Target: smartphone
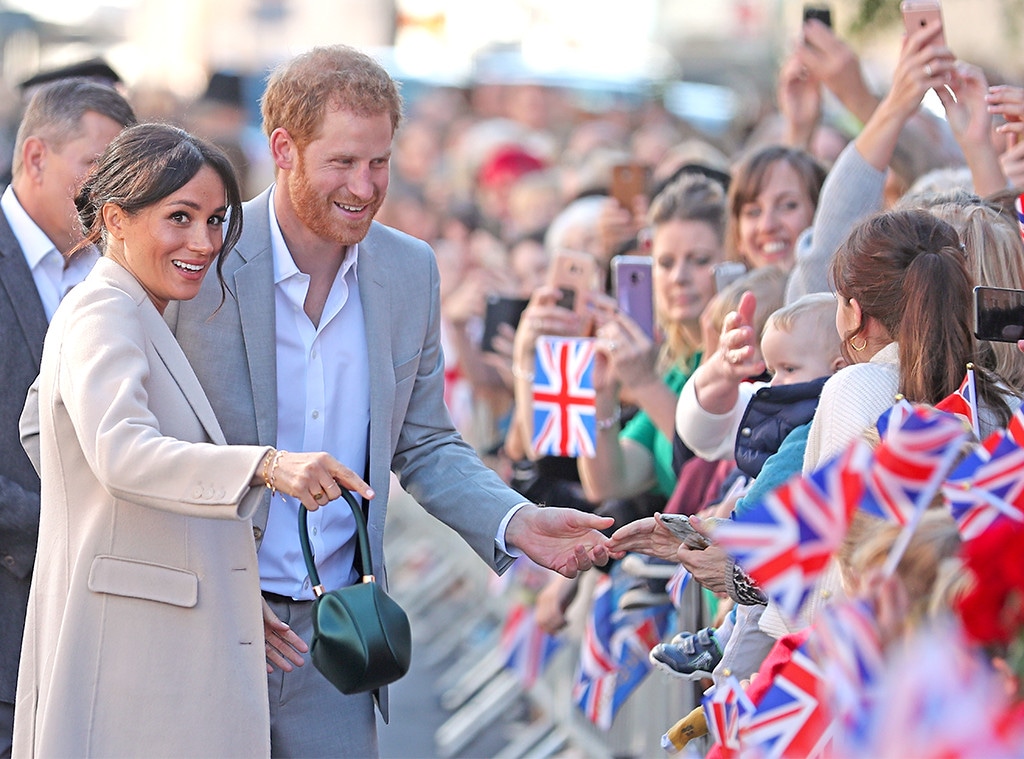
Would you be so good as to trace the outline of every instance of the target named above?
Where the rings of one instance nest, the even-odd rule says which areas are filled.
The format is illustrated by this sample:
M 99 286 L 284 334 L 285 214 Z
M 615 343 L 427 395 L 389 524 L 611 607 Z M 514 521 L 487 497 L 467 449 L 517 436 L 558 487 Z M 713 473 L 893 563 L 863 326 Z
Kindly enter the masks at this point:
M 508 324 L 514 329 L 518 327 L 519 321 L 522 314 L 529 302 L 528 299 L 489 295 L 486 300 L 483 334 L 481 342 L 481 350 L 485 352 L 496 352 L 493 342 L 499 331 L 499 325 Z
M 679 514 L 661 514 L 660 518 L 670 532 L 692 550 L 702 550 L 711 545 L 709 540 L 690 525 L 688 516 Z
M 747 272 L 747 267 L 743 262 L 735 261 L 725 261 L 714 266 L 713 270 L 716 292 L 721 292 L 733 282 L 740 278 Z
M 939 35 L 934 43 L 945 46 L 946 42 L 943 29 L 940 3 L 936 0 L 903 0 L 900 6 L 907 34 L 911 34 L 922 28 L 940 29 Z
M 612 258 L 613 286 L 619 308 L 638 324 L 653 342 L 655 339 L 655 322 L 653 300 L 652 259 L 648 256 L 622 255 Z
M 561 290 L 561 295 L 557 305 L 577 312 L 582 315 L 587 316 L 587 294 L 595 289 L 597 282 L 598 265 L 596 259 L 588 253 L 568 250 L 562 250 L 557 252 L 551 266 L 549 278 L 549 284 Z
M 1016 342 L 1024 338 L 1024 290 L 977 286 L 974 288 L 975 304 L 975 319 L 974 332 L 976 337 L 981 340 L 1005 342 Z
M 636 163 L 627 163 L 613 166 L 610 190 L 610 195 L 621 205 L 632 212 L 635 205 L 635 197 L 646 194 L 649 176 L 649 171 L 646 166 Z
M 805 22 L 812 19 L 816 20 L 828 27 L 832 27 L 831 7 L 824 5 L 820 5 L 806 4 L 803 9 L 803 21 Z

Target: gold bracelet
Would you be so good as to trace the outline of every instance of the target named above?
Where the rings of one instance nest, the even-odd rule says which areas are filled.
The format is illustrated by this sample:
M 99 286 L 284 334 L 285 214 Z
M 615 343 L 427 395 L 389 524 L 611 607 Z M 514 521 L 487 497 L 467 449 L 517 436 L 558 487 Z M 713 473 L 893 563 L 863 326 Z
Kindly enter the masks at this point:
M 276 449 L 272 449 L 264 456 L 262 471 L 262 477 L 267 488 L 270 489 L 269 470 L 272 460 L 276 454 Z
M 275 453 L 272 464 L 270 468 L 270 473 L 267 486 L 271 491 L 271 498 L 276 494 L 276 489 L 275 478 L 280 459 L 287 451 L 278 449 Z

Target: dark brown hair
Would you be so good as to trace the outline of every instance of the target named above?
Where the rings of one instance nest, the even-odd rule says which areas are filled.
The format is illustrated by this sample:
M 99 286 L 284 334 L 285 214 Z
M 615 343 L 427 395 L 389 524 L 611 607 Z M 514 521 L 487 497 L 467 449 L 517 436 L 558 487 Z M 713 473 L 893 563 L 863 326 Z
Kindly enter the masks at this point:
M 957 389 L 964 377 L 966 363 L 974 360 L 974 345 L 970 329 L 972 283 L 959 238 L 951 225 L 920 209 L 877 214 L 858 225 L 839 249 L 832 262 L 832 277 L 838 295 L 848 300 L 856 299 L 864 315 L 876 319 L 899 345 L 900 391 L 909 401 L 934 404 Z M 854 334 L 842 335 L 846 343 Z
M 111 202 L 129 215 L 133 215 L 165 198 L 185 185 L 205 166 L 212 168 L 224 183 L 229 214 L 221 248 L 217 253 L 217 275 L 223 289 L 222 269 L 224 254 L 237 243 L 242 229 L 241 193 L 232 165 L 221 150 L 177 127 L 150 123 L 127 128 L 111 142 L 85 180 L 76 198 L 76 205 L 84 239 L 75 249 L 93 244 L 104 250 L 107 231 L 103 224 L 102 207 Z

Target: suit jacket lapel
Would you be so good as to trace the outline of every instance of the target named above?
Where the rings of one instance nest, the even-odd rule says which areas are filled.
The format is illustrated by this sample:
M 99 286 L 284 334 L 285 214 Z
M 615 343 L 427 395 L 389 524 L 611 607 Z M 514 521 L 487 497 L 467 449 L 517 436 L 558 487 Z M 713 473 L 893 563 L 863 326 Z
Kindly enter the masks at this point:
M 245 220 L 242 235 L 232 254 L 225 261 L 224 276 L 236 298 L 251 386 L 259 443 L 265 445 L 277 445 L 276 327 L 274 269 L 270 230 L 269 207 L 271 187 L 244 205 Z
M 370 383 L 370 438 L 368 451 L 371 461 L 390 467 L 388 399 L 394 397 L 394 370 L 393 366 L 389 293 L 387 286 L 386 253 L 378 248 L 374 224 L 366 238 L 359 244 L 359 256 L 357 264 L 360 298 L 364 315 L 368 355 Z M 381 493 L 384 483 L 372 482 L 371 486 Z
M 19 326 L 32 355 L 36 370 L 39 369 L 43 341 L 48 325 L 43 306 L 30 270 L 20 246 L 9 225 L 4 214 L 0 212 L 0 282 L 12 304 Z

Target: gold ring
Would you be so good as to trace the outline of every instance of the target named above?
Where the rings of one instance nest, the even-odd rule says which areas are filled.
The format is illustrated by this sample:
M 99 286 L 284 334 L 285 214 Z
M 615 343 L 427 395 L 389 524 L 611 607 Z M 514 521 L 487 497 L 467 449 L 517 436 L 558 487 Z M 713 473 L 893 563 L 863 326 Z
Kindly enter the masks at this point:
M 326 497 L 326 495 L 325 491 L 321 491 L 318 493 L 312 494 L 312 498 L 313 497 L 315 501 L 317 501 L 324 497 Z

